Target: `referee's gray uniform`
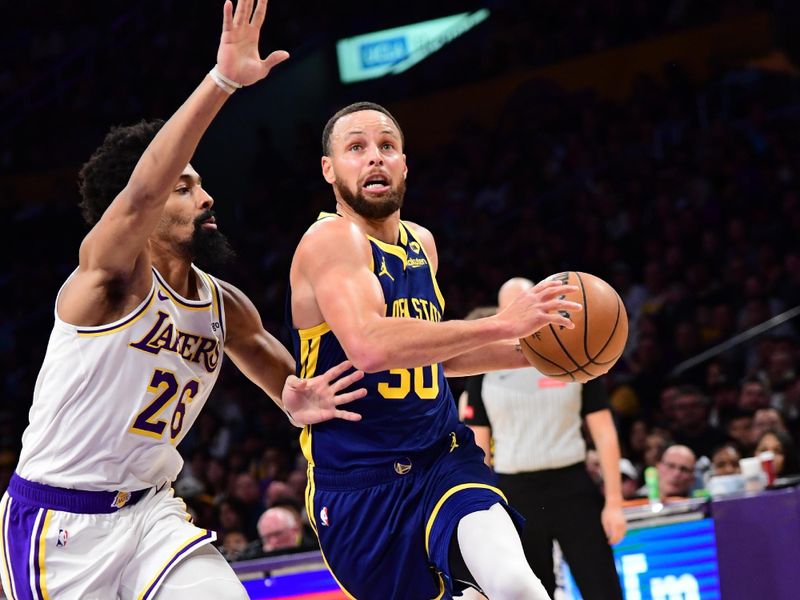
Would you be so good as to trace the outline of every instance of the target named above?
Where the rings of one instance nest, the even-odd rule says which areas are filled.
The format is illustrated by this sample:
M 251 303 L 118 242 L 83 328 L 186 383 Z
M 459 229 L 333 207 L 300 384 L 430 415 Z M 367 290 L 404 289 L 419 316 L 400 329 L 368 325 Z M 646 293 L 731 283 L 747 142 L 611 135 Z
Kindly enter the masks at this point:
M 548 378 L 531 368 L 496 372 L 470 378 L 467 383 L 467 404 L 463 409 L 464 421 L 468 425 L 492 427 L 494 468 L 499 478 L 499 486 L 507 496 L 509 503 L 527 518 L 522 538 L 527 560 L 552 597 L 555 589 L 551 542 L 558 541 L 584 598 L 592 600 L 623 600 L 611 550 L 601 523 L 603 497 L 585 470 L 586 447 L 581 433 L 582 417 L 592 412 L 610 408 L 607 395 L 601 382 L 594 380 L 586 384 L 568 383 Z

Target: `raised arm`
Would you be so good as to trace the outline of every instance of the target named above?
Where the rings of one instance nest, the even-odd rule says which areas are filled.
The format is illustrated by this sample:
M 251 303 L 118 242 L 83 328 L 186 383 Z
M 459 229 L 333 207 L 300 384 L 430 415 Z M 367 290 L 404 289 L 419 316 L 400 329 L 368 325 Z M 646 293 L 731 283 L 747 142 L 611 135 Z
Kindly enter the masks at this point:
M 365 235 L 353 224 L 344 218 L 319 222 L 308 232 L 299 245 L 292 268 L 293 314 L 296 326 L 307 327 L 316 323 L 298 323 L 299 319 L 317 310 L 335 333 L 350 360 L 360 369 L 371 372 L 395 368 L 409 368 L 441 362 L 468 351 L 497 341 L 523 337 L 550 323 L 572 327 L 572 322 L 556 311 L 580 310 L 580 305 L 559 298 L 563 293 L 575 290 L 563 287 L 557 282 L 544 282 L 524 294 L 505 311 L 496 316 L 472 321 L 447 321 L 439 323 L 407 318 L 386 317 L 382 290 L 371 269 L 371 250 Z
M 132 294 L 140 297 L 148 292 L 150 279 L 150 259 L 147 240 L 158 224 L 168 198 L 192 156 L 204 132 L 234 89 L 226 79 L 245 87 L 263 79 L 274 66 L 287 58 L 288 54 L 282 51 L 273 52 L 264 61 L 260 57 L 258 47 L 260 29 L 265 17 L 267 0 L 259 0 L 253 12 L 253 0 L 240 0 L 234 14 L 232 3 L 226 0 L 223 13 L 223 28 L 214 72 L 209 74 L 161 129 L 140 158 L 129 180 L 84 240 L 80 249 L 80 267 L 77 275 L 71 282 L 60 308 L 65 319 L 75 323 L 87 323 L 107 301 L 110 286 L 114 295 L 123 297 Z

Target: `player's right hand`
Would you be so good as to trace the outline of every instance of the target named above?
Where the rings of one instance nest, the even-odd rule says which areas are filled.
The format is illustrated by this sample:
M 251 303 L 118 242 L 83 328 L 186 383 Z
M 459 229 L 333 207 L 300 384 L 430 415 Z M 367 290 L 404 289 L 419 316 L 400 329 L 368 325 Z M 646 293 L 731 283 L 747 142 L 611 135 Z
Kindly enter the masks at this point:
M 223 14 L 223 28 L 217 56 L 217 67 L 224 76 L 246 86 L 250 85 L 266 77 L 273 67 L 289 58 L 289 54 L 282 50 L 272 52 L 266 59 L 261 59 L 258 47 L 261 27 L 265 18 L 268 0 L 258 0 L 254 12 L 252 0 L 238 0 L 235 12 L 231 0 L 225 0 Z
M 508 339 L 527 337 L 547 325 L 562 326 L 571 329 L 575 327 L 568 315 L 574 312 L 582 310 L 582 306 L 578 303 L 566 300 L 564 296 L 579 291 L 578 286 L 566 285 L 557 280 L 544 280 L 521 294 L 504 310 L 497 314 L 495 318 L 502 322 L 504 326 L 508 328 Z

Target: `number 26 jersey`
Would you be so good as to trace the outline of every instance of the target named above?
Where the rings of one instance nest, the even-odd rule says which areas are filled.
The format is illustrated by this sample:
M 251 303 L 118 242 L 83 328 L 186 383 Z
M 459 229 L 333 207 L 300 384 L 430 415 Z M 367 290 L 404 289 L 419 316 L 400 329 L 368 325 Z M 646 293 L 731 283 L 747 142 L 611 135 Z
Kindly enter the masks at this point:
M 218 376 L 222 360 L 225 328 L 222 292 L 217 281 L 193 266 L 201 299 L 193 301 L 180 297 L 154 268 L 150 293 L 135 310 L 113 323 L 95 327 L 72 326 L 59 318 L 56 309 L 55 323 L 36 385 L 17 473 L 25 479 L 59 487 L 93 491 L 138 490 L 175 480 L 184 462 L 176 448 L 200 412 Z

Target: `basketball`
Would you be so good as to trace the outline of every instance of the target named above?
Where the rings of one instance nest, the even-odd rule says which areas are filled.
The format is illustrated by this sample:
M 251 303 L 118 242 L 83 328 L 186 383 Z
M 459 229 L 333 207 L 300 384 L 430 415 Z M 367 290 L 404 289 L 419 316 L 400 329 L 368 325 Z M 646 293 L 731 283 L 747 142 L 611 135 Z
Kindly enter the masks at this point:
M 583 383 L 608 372 L 622 355 L 628 336 L 628 323 L 627 314 L 621 299 L 615 290 L 603 280 L 591 274 L 571 271 L 551 275 L 548 280 L 556 279 L 578 287 L 579 291 L 565 296 L 567 300 L 581 303 L 583 310 L 569 316 L 575 325 L 574 329 L 551 325 L 546 326 L 533 334 L 520 340 L 521 350 L 529 362 L 544 375 L 555 379 Z

